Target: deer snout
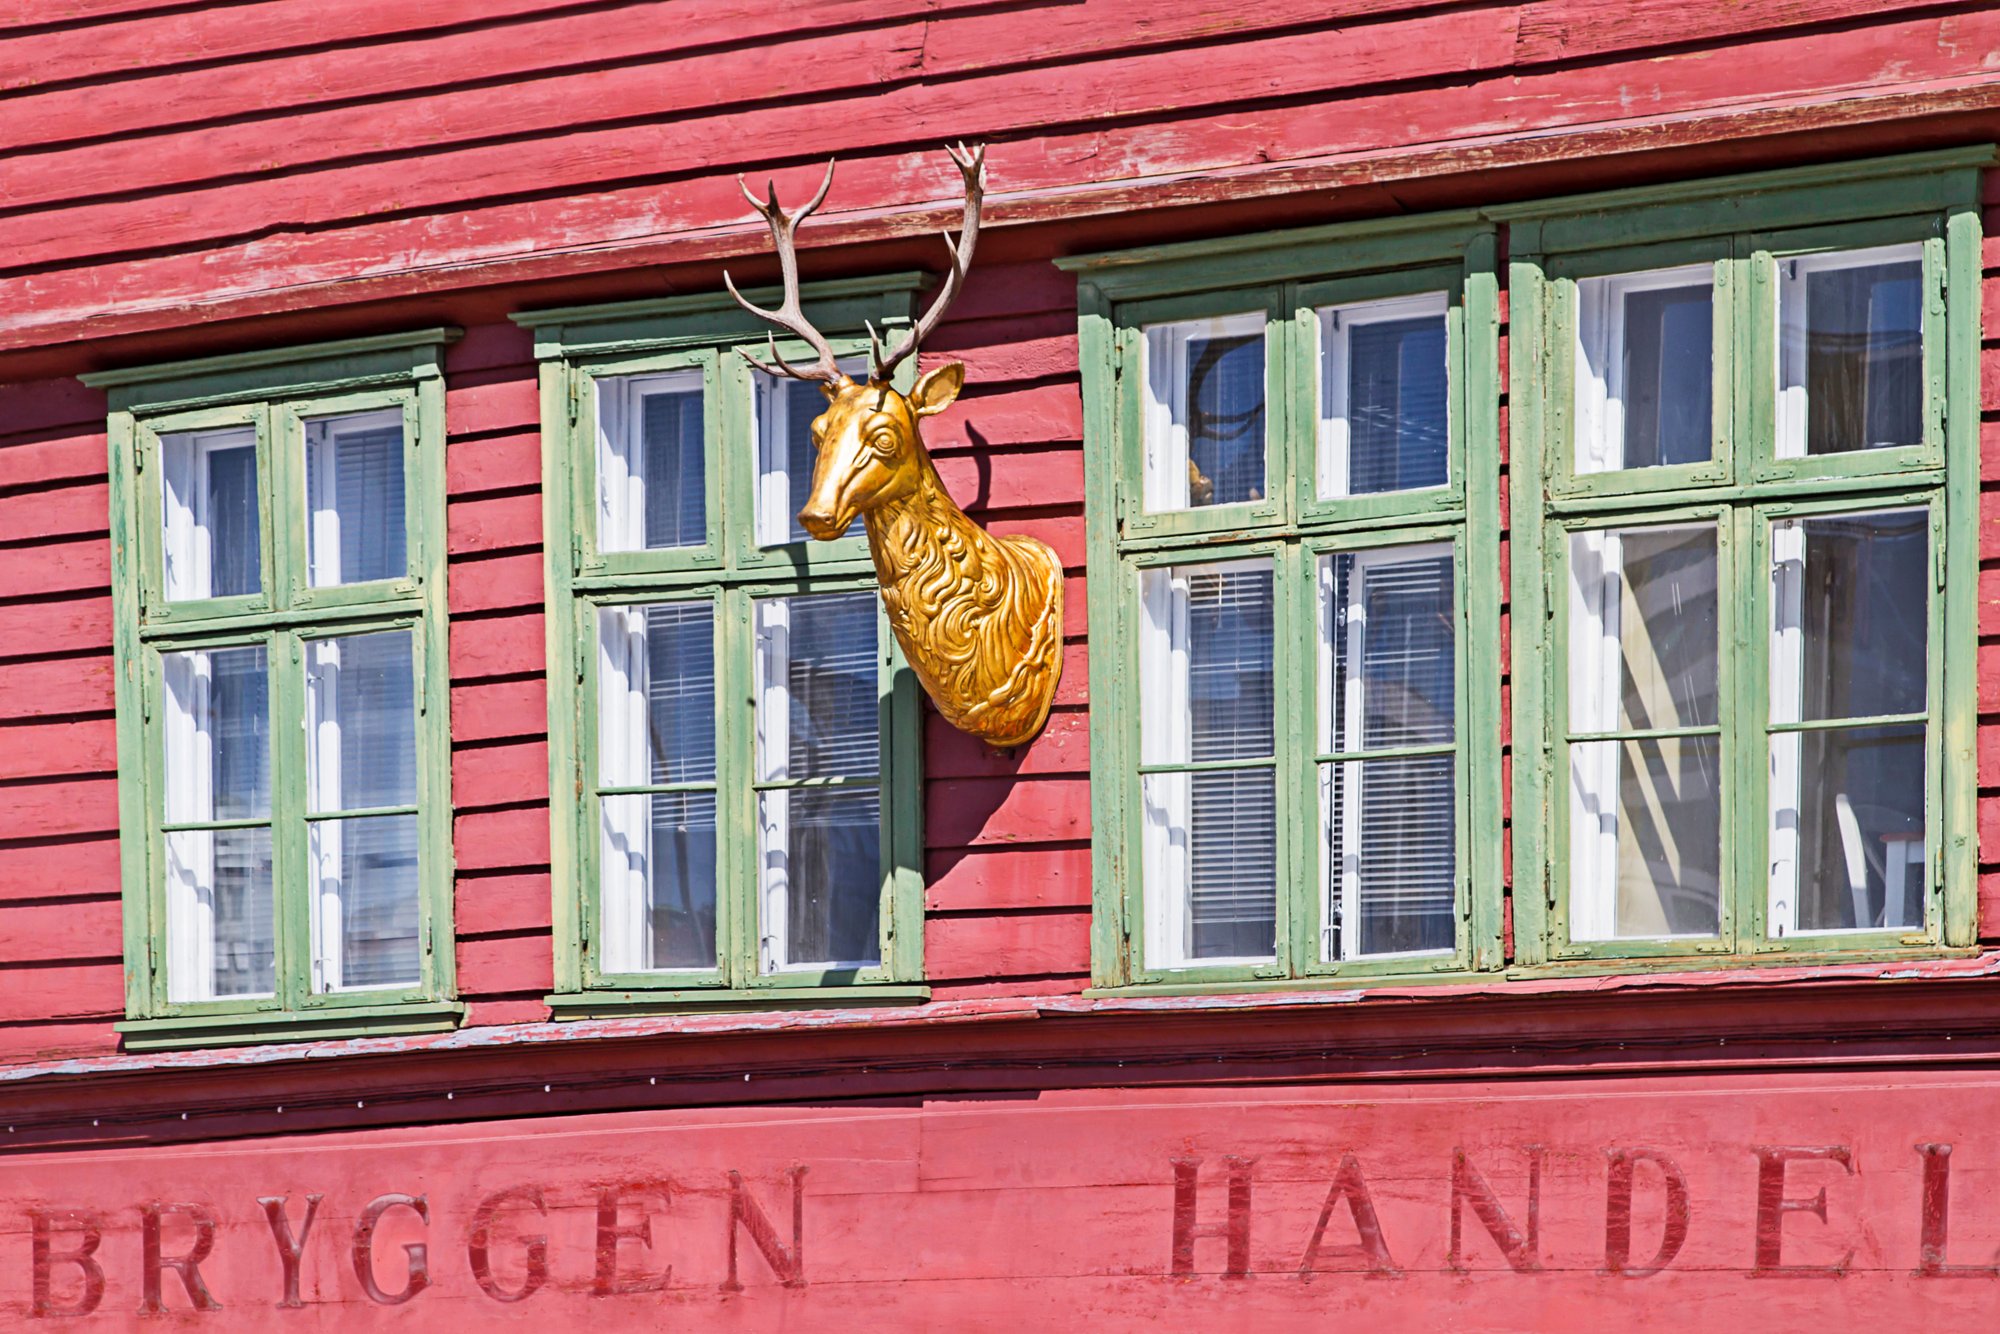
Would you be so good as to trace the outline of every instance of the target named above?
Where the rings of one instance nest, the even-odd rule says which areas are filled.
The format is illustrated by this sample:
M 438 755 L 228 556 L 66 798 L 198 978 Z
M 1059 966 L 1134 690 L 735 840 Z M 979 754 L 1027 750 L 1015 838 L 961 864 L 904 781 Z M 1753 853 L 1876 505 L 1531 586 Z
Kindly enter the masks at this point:
M 805 506 L 799 513 L 798 517 L 801 524 L 811 536 L 818 540 L 833 540 L 842 536 L 851 525 L 854 516 L 851 512 L 844 514 L 839 513 L 831 506 L 816 498 Z

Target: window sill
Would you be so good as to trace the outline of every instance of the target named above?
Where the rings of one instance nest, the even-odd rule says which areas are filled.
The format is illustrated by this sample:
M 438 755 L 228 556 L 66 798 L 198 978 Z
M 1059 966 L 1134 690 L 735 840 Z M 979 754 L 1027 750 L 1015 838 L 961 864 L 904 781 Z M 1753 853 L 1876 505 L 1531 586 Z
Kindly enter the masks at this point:
M 1339 999 L 1361 1000 L 1366 992 L 1403 993 L 1450 991 L 1525 995 L 1548 989 L 1545 984 L 1594 984 L 1592 988 L 1615 987 L 1703 986 L 1736 983 L 1782 984 L 1878 977 L 1911 978 L 1962 973 L 1970 963 L 1983 973 L 2000 960 L 1983 947 L 1924 946 L 1900 950 L 1774 954 L 1754 956 L 1605 957 L 1513 966 L 1487 971 L 1455 969 L 1449 971 L 1316 976 L 1296 979 L 1151 982 L 1095 985 L 1082 992 L 1086 998 L 1103 999 L 1220 995 L 1253 996 L 1277 993 L 1345 993 Z
M 860 984 L 847 986 L 740 989 L 614 990 L 551 994 L 544 997 L 554 1019 L 591 1019 L 676 1013 L 728 1011 L 759 1011 L 917 1005 L 929 1002 L 930 987 L 920 984 Z
M 128 1052 L 232 1046 L 262 1043 L 396 1036 L 450 1031 L 457 1027 L 465 1009 L 461 1003 L 428 1001 L 407 1004 L 344 1007 L 314 1012 L 276 1011 L 124 1020 L 114 1025 Z

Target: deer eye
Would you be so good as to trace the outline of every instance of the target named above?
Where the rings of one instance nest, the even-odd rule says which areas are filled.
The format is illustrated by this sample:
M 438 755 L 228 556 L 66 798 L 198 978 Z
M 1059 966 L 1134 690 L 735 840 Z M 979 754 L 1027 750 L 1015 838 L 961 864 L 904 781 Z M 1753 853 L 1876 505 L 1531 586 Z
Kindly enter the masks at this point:
M 873 431 L 868 436 L 868 447 L 878 455 L 886 457 L 894 453 L 897 443 L 897 434 L 893 428 L 884 426 Z

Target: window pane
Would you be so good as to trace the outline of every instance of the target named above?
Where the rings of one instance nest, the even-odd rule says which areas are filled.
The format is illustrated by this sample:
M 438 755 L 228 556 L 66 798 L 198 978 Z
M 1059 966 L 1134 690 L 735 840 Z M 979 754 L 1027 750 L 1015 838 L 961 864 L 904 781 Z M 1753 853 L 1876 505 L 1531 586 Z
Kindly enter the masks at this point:
M 1772 525 L 1774 564 L 1772 722 L 1786 722 L 1921 713 L 1926 708 L 1930 554 L 1928 513 L 1918 509 L 1864 514 L 1845 514 Z
M 599 611 L 599 782 L 603 787 L 714 781 L 716 760 L 713 608 L 709 602 L 604 607 Z
M 775 970 L 802 966 L 873 965 L 880 962 L 879 918 L 883 884 L 878 793 L 872 789 L 769 790 L 760 795 L 768 968 Z
M 717 967 L 716 910 L 717 884 L 716 797 L 710 792 L 605 797 L 602 802 L 607 899 L 605 953 L 607 970 L 688 968 L 701 969 Z M 609 932 L 626 901 L 622 895 L 628 888 L 637 924 L 615 948 Z M 626 958 L 634 947 L 641 953 Z
M 1716 735 L 1684 737 L 1578 743 L 1571 746 L 1572 826 L 1571 937 L 1578 940 L 1715 935 L 1720 929 L 1720 744 Z
M 1784 458 L 1921 444 L 1923 436 L 1922 299 L 1922 248 L 1916 244 L 1779 260 L 1780 376 L 1779 452 Z
M 1703 462 L 1713 455 L 1713 273 L 1707 264 L 1674 269 L 1583 279 L 1577 283 L 1579 345 L 1575 371 L 1576 415 L 1575 470 L 1583 473 Z
M 1328 829 L 1326 878 L 1330 893 L 1328 958 L 1453 949 L 1456 942 L 1457 879 L 1454 762 L 1450 755 L 1323 765 L 1322 815 Z
M 758 546 L 769 547 L 807 541 L 810 536 L 796 518 L 808 499 L 818 450 L 811 433 L 812 422 L 826 409 L 828 400 L 818 385 L 753 371 L 758 467 L 756 528 Z M 836 364 L 853 378 L 863 375 L 867 369 L 865 357 L 849 357 Z
M 1273 750 L 1273 573 L 1267 560 L 1153 569 L 1140 572 L 1144 614 L 1141 662 L 1144 760 L 1149 763 L 1180 763 L 1266 756 Z
M 760 779 L 793 780 L 834 776 L 871 776 L 879 771 L 879 695 L 876 593 L 859 593 L 764 599 L 756 603 L 759 666 L 757 732 Z
M 271 832 L 268 827 L 172 831 L 165 836 L 168 957 L 166 970 L 170 1000 L 179 1001 L 268 995 L 275 991 Z
M 1146 326 L 1145 505 L 1150 512 L 1259 501 L 1265 498 L 1265 315 L 1259 313 Z
M 246 429 L 162 435 L 164 595 L 171 602 L 260 592 L 259 488 L 255 431 Z
M 270 813 L 268 675 L 265 649 L 259 646 L 162 654 L 165 701 L 163 737 L 165 821 L 173 823 L 265 817 Z
M 1147 895 L 1155 921 L 1154 963 L 1164 965 L 1231 959 L 1269 959 L 1275 952 L 1276 852 L 1275 777 L 1268 767 L 1247 770 L 1153 773 L 1143 779 Z
M 404 420 L 400 408 L 383 411 L 308 420 L 305 426 L 309 583 L 318 587 L 403 577 L 408 571 L 405 538 Z
M 307 683 L 308 807 L 314 813 L 408 805 L 416 803 L 414 712 L 414 677 L 410 632 L 394 631 L 305 642 Z
M 658 376 L 605 377 L 597 382 L 599 423 L 599 548 L 606 551 L 677 548 L 704 545 L 706 538 L 705 435 L 702 373 L 690 371 Z
M 1773 933 L 1923 927 L 1927 880 L 1925 828 L 1925 727 L 1920 723 L 1878 727 L 1838 728 L 1773 736 Z
M 1323 711 L 1321 748 L 1331 752 L 1452 743 L 1455 739 L 1453 564 L 1448 546 L 1429 546 L 1337 554 L 1323 559 L 1322 572 L 1331 678 Z
M 1448 437 L 1448 374 L 1445 294 L 1325 307 L 1317 311 L 1321 331 L 1320 495 L 1334 497 L 1442 486 L 1447 481 Z
M 1717 530 L 1705 524 L 1698 527 L 1639 528 L 1583 531 L 1570 538 L 1570 726 L 1572 731 L 1646 730 L 1713 725 L 1717 720 L 1718 671 Z
M 415 986 L 420 982 L 418 824 L 414 814 L 315 821 L 309 827 L 309 847 L 315 891 L 315 991 Z

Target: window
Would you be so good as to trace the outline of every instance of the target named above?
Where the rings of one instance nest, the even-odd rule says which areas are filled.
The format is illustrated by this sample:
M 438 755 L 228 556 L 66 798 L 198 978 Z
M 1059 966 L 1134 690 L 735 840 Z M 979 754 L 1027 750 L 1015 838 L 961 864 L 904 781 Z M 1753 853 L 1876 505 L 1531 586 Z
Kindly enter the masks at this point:
M 887 629 L 864 536 L 857 530 L 834 542 L 810 542 L 794 517 L 808 497 L 816 451 L 811 428 L 827 402 L 817 386 L 755 372 L 732 349 L 764 340 L 766 330 L 724 298 L 526 314 L 538 337 L 548 401 L 562 406 L 545 427 L 552 587 L 551 757 L 556 774 L 557 1013 L 570 1016 L 684 1006 L 797 1004 L 921 998 L 921 890 L 916 686 Z M 834 341 L 850 374 L 864 371 L 865 325 L 906 320 L 915 277 L 808 287 L 814 322 L 849 334 Z
M 1547 810 L 1546 828 L 1515 820 L 1517 932 L 1527 961 L 1634 957 L 1792 957 L 1838 951 L 1928 950 L 1972 941 L 1972 580 L 1976 577 L 1978 172 L 1949 153 L 1513 209 L 1514 594 L 1517 810 Z
M 130 1018 L 121 1027 L 131 1048 L 448 1027 L 453 1021 L 449 899 L 451 867 L 443 566 L 442 331 L 89 376 L 111 394 L 121 744 L 144 760 L 121 766 Z
M 1429 225 L 1348 227 L 1068 261 L 1081 281 L 1090 495 L 1094 818 L 1100 986 L 1175 988 L 1476 971 L 1499 963 L 1498 486 L 1494 234 L 1474 218 L 1449 216 Z

